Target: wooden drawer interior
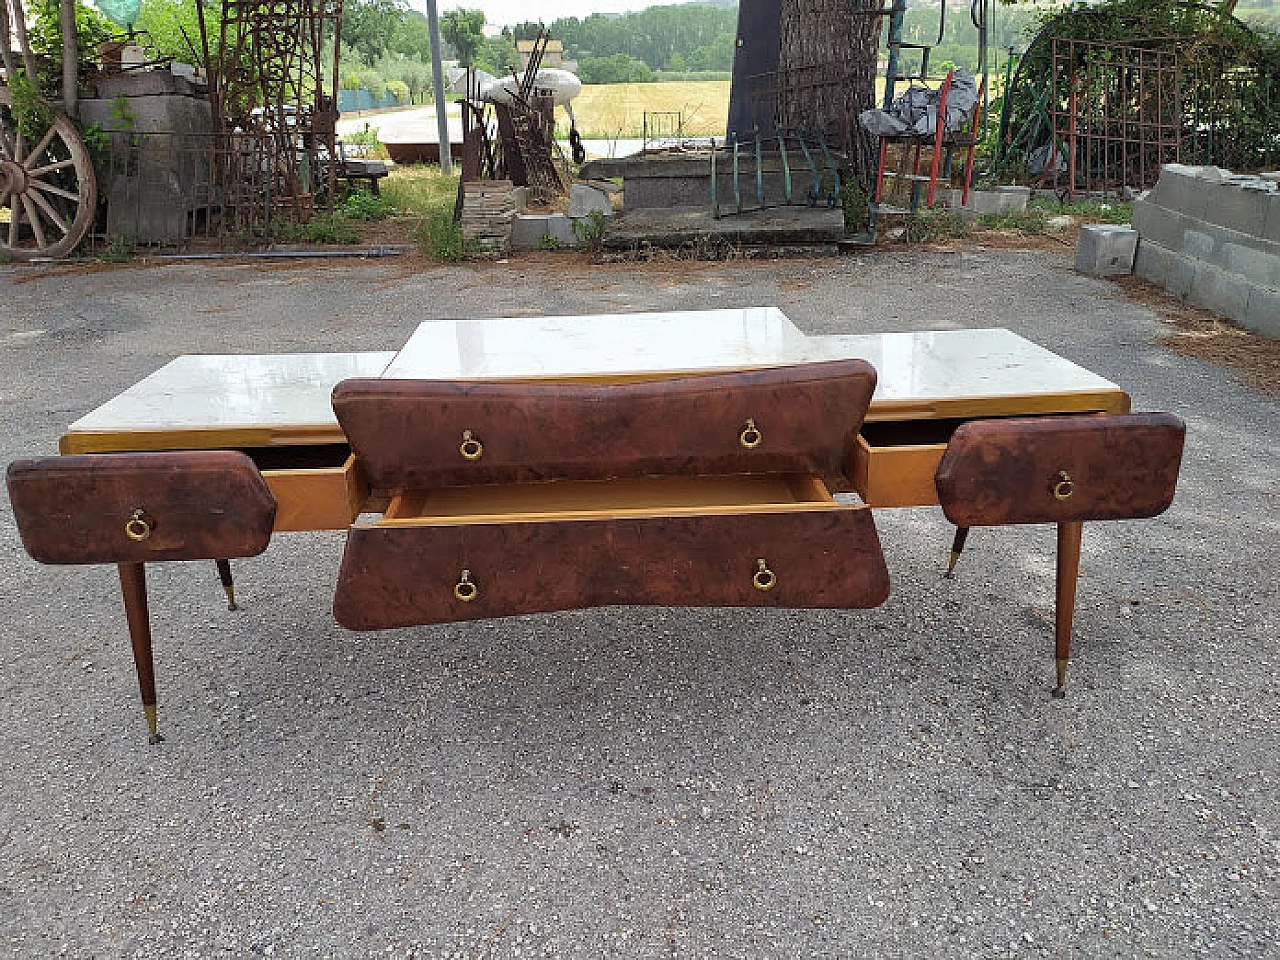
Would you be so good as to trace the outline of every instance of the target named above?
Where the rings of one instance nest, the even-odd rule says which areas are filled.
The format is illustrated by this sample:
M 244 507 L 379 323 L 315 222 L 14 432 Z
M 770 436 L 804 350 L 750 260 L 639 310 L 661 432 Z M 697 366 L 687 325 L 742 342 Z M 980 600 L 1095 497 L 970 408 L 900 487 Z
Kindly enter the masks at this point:
M 274 529 L 279 532 L 347 528 L 361 511 L 368 497 L 368 489 L 347 444 L 327 444 L 253 448 L 244 450 L 255 462 L 277 502 L 277 510 Z
M 412 526 L 455 523 L 500 523 L 526 520 L 735 514 L 770 511 L 842 509 L 821 479 L 809 476 L 793 475 L 744 476 L 660 477 L 598 481 L 562 481 L 541 483 L 441 488 L 394 497 L 377 526 Z
M 867 504 L 873 507 L 894 507 L 936 505 L 938 500 L 934 477 L 951 436 L 963 421 L 958 419 L 866 422 L 856 440 L 849 471 L 853 487 Z

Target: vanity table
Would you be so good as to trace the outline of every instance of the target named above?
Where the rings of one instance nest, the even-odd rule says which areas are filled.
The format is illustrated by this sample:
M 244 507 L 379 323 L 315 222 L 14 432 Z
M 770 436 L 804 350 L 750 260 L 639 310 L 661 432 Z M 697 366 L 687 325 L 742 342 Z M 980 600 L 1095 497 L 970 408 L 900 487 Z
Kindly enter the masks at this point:
M 367 630 L 612 604 L 871 608 L 890 590 L 872 508 L 940 505 L 958 528 L 951 565 L 974 524 L 1058 523 L 1056 695 L 1064 688 L 1083 521 L 1155 516 L 1172 501 L 1183 440 L 1182 422 L 1165 414 L 1129 414 L 1129 396 L 1118 386 L 1004 329 L 808 336 L 774 307 L 739 310 L 423 322 L 398 352 L 179 357 L 71 425 L 59 441 L 62 456 L 14 462 L 8 485 L 25 546 L 43 563 L 118 563 L 144 705 L 156 739 L 156 698 L 143 564 L 165 560 L 215 560 L 234 607 L 229 560 L 262 552 L 273 534 L 330 528 L 349 531 L 333 608 L 340 624 Z

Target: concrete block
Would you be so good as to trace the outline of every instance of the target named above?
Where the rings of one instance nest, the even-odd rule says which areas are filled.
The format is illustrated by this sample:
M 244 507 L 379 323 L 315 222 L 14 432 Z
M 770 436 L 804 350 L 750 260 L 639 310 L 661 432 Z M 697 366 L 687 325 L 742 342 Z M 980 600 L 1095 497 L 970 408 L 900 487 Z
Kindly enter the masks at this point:
M 611 216 L 613 212 L 613 205 L 609 194 L 593 185 L 575 183 L 571 186 L 568 216 L 572 218 L 579 218 L 586 217 L 597 211 L 606 216 Z
M 1181 298 L 1186 298 L 1192 289 L 1195 280 L 1197 261 L 1184 256 L 1172 250 L 1165 281 L 1165 289 L 1170 293 Z
M 1228 242 L 1223 245 L 1223 261 L 1221 265 L 1231 274 L 1239 275 L 1253 285 L 1280 290 L 1280 256 L 1266 253 L 1252 246 Z
M 1167 164 L 1162 167 L 1160 178 L 1152 192 L 1156 203 L 1170 210 L 1184 214 L 1195 219 L 1204 219 L 1208 190 L 1210 183 L 1199 176 L 1200 168 L 1177 164 Z
M 1207 192 L 1204 219 L 1210 223 L 1255 236 L 1262 236 L 1267 212 L 1267 201 L 1269 194 L 1259 190 L 1249 189 L 1233 179 L 1215 184 L 1204 184 Z
M 1139 277 L 1161 286 L 1165 286 L 1171 264 L 1175 255 L 1164 247 L 1144 237 L 1140 237 L 1137 246 L 1133 272 Z
M 1183 234 L 1190 222 L 1185 216 L 1149 199 L 1139 199 L 1134 201 L 1132 220 L 1132 225 L 1143 239 L 1149 239 L 1172 251 L 1182 249 Z
M 1188 303 L 1211 311 L 1239 323 L 1244 319 L 1252 285 L 1243 279 L 1228 273 L 1211 264 L 1199 263 L 1195 268 L 1192 286 L 1186 297 Z
M 1204 261 L 1212 261 L 1215 244 L 1213 235 L 1208 231 L 1201 229 L 1188 229 L 1184 231 L 1180 252 L 1191 258 Z
M 1267 209 L 1262 237 L 1268 241 L 1280 243 L 1280 195 L 1270 195 L 1266 200 Z
M 1075 262 L 1075 271 L 1094 277 L 1104 277 L 1126 275 L 1132 272 L 1139 234 L 1129 226 L 1105 224 L 1091 224 L 1081 228 L 1078 241 Z
M 569 218 L 562 214 L 556 214 L 530 214 L 518 215 L 512 220 L 510 244 L 512 249 L 521 250 L 537 249 L 546 244 L 543 237 L 552 239 L 561 247 L 575 246 L 577 242 Z
M 518 186 L 513 188 L 512 193 L 515 204 L 515 208 L 518 213 L 524 213 L 528 208 L 531 198 L 531 189 L 527 186 Z
M 1280 339 L 1280 292 L 1256 287 L 1252 287 L 1249 293 L 1248 303 L 1241 324 L 1251 330 L 1273 338 Z

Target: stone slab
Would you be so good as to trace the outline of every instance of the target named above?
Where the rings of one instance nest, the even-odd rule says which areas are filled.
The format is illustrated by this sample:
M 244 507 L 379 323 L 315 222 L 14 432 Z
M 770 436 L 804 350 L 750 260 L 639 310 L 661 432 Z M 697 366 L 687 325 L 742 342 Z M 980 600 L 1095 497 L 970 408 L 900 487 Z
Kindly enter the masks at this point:
M 511 221 L 510 247 L 516 250 L 531 250 L 545 247 L 548 243 L 547 238 L 556 245 L 563 247 L 577 246 L 577 241 L 570 219 L 562 213 L 553 214 L 526 214 L 518 215 Z
M 610 249 L 630 249 L 637 246 L 677 247 L 708 240 L 748 245 L 831 244 L 838 242 L 844 235 L 843 210 L 820 207 L 792 206 L 772 208 L 717 218 L 706 208 L 665 208 L 630 210 L 612 218 L 606 228 L 603 244 Z
M 592 185 L 580 183 L 573 183 L 570 189 L 570 201 L 568 213 L 569 218 L 581 218 L 590 216 L 593 212 L 598 212 L 606 216 L 612 216 L 614 211 L 612 201 L 608 193 Z

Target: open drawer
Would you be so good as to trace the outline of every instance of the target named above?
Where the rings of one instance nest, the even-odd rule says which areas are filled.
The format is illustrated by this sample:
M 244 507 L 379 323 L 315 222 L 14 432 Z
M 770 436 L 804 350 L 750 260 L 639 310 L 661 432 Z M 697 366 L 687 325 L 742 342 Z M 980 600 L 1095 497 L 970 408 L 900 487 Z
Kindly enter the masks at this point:
M 369 493 L 368 486 L 348 446 L 344 444 L 251 448 L 244 451 L 254 460 L 278 505 L 275 522 L 275 531 L 338 530 L 348 527 L 363 509 Z
M 812 477 L 655 478 L 451 488 L 394 498 L 382 520 L 351 527 L 335 594 L 334 614 L 345 627 L 364 630 L 617 604 L 860 608 L 879 605 L 889 593 L 888 574 L 869 509 L 835 502 L 824 484 Z
M 848 473 L 854 488 L 868 505 L 874 507 L 896 507 L 933 505 L 939 503 L 934 478 L 951 436 L 963 421 L 955 419 L 912 421 L 881 421 L 864 423 L 860 434 L 856 437 Z

